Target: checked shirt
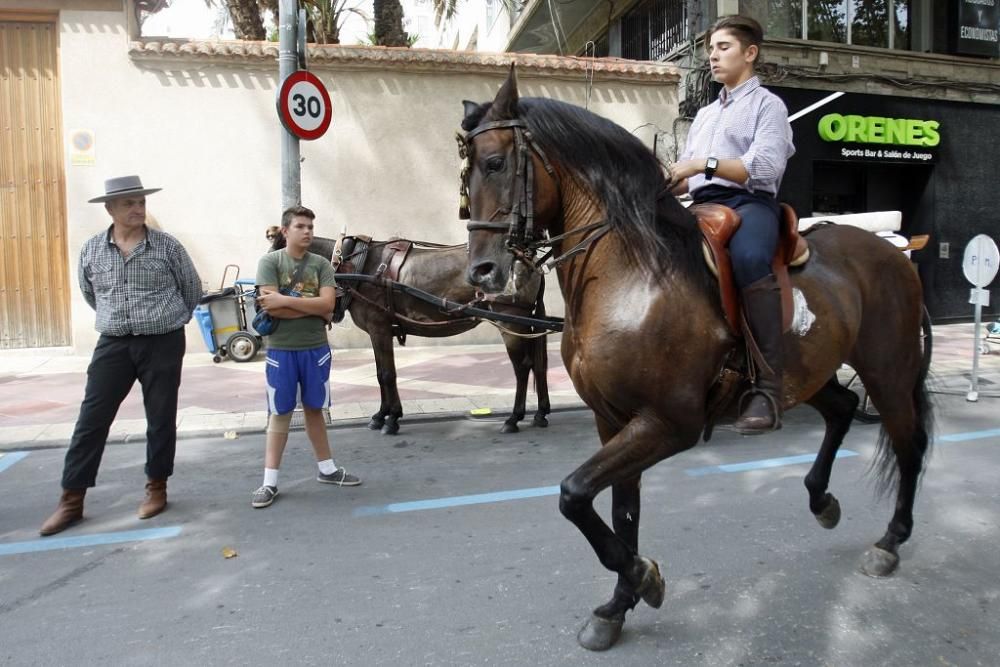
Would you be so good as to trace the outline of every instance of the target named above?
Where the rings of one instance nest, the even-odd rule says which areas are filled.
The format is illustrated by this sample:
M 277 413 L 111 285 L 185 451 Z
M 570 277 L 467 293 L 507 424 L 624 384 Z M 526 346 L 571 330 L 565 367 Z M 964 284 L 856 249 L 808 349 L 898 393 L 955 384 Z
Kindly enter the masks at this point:
M 146 236 L 127 257 L 123 257 L 114 243 L 110 226 L 107 231 L 97 234 L 86 242 L 81 251 L 78 274 L 80 286 L 86 301 L 96 312 L 96 331 L 108 336 L 157 335 L 171 332 L 184 326 L 189 320 L 202 295 L 201 279 L 184 247 L 170 235 L 147 227 Z

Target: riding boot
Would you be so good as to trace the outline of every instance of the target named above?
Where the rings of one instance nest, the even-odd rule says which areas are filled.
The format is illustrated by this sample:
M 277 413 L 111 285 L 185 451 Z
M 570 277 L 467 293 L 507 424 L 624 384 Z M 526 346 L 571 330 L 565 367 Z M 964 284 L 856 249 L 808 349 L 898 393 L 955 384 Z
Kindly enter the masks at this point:
M 742 291 L 743 302 L 752 342 L 750 346 L 760 353 L 755 358 L 757 368 L 756 379 L 745 408 L 733 427 L 744 435 L 753 435 L 780 429 L 783 395 L 782 309 L 780 288 L 775 277 L 769 275 L 753 283 Z
M 39 531 L 40 536 L 47 536 L 61 532 L 83 518 L 83 506 L 86 489 L 64 489 L 58 505 L 55 511 L 43 524 Z
M 149 479 L 145 486 L 146 492 L 145 497 L 138 510 L 138 517 L 141 519 L 147 519 L 157 515 L 165 509 L 167 504 L 167 494 L 166 490 L 167 484 L 167 479 L 157 480 Z

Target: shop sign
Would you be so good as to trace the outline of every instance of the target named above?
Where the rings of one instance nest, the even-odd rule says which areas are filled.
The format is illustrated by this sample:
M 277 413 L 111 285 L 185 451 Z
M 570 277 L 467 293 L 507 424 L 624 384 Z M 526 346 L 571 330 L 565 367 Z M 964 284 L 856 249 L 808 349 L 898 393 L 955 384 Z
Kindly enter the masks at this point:
M 998 57 L 998 15 L 996 6 L 997 0 L 958 0 L 958 19 L 956 23 L 956 52 L 960 54 L 981 55 L 992 57 Z
M 821 117 L 817 127 L 819 135 L 825 142 L 836 142 L 853 145 L 839 147 L 839 159 L 902 162 L 931 163 L 936 162 L 936 151 L 930 150 L 939 145 L 941 138 L 939 121 L 831 113 Z

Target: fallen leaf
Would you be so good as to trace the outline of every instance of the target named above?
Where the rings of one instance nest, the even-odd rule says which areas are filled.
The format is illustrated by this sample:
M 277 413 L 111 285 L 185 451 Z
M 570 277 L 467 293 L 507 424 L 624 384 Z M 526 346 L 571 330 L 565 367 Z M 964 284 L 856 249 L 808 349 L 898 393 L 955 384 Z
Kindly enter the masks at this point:
M 224 438 L 227 439 L 231 439 L 229 440 L 237 439 L 239 436 L 237 432 L 233 430 L 232 430 L 224 432 Z
M 238 553 L 233 549 L 229 547 L 222 548 L 222 554 L 224 558 L 229 559 L 237 557 Z

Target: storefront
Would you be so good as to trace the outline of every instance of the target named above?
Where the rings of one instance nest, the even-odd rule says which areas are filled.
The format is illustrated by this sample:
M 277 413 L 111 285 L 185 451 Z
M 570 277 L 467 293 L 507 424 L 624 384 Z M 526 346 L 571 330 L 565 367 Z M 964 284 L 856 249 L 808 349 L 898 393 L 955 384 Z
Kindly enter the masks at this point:
M 902 211 L 902 235 L 930 234 L 930 242 L 924 250 L 912 253 L 924 285 L 925 300 L 935 322 L 969 318 L 973 312 L 968 304 L 969 286 L 961 271 L 963 248 L 972 237 L 982 232 L 998 238 L 1000 229 L 1000 149 L 1000 108 L 993 105 L 947 102 L 926 99 L 847 93 L 831 99 L 831 92 L 768 86 L 786 102 L 792 122 L 796 152 L 788 166 L 780 194 L 802 216 L 885 210 Z M 992 304 L 1000 295 L 995 289 Z

